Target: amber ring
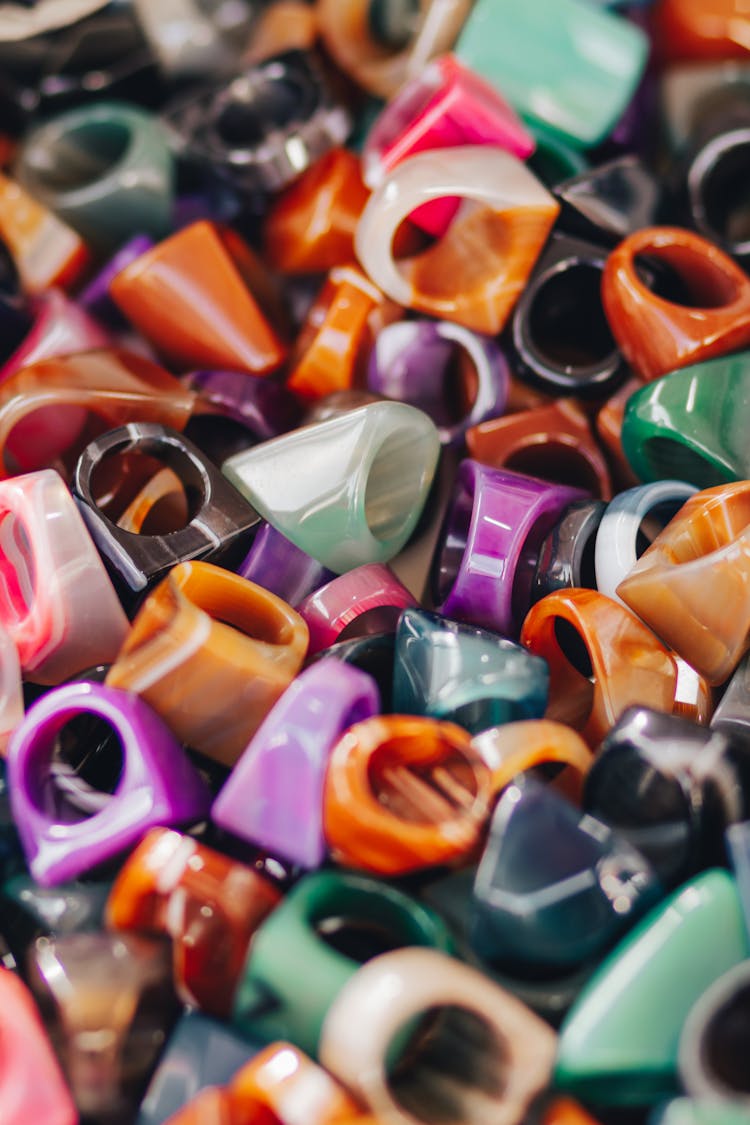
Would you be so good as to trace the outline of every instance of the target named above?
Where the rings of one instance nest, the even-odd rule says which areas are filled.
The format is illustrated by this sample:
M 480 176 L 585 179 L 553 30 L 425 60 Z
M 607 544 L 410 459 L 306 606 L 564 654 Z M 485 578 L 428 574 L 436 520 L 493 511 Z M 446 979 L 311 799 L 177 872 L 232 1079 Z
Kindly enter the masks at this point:
M 422 717 L 388 715 L 359 722 L 346 731 L 332 751 L 325 783 L 324 808 L 324 835 L 335 858 L 343 864 L 382 874 L 398 874 L 471 858 L 488 812 L 490 772 L 472 747 L 469 734 L 453 724 Z
M 611 331 L 623 355 L 642 378 L 650 380 L 675 369 L 747 347 L 750 343 L 750 278 L 729 256 L 705 238 L 684 229 L 668 227 L 643 228 L 628 237 L 609 255 L 602 277 L 602 300 Z M 645 262 L 654 267 L 668 267 L 668 284 L 677 291 L 670 300 L 649 288 L 639 272 L 639 264 Z
M 290 606 L 266 590 L 222 568 L 198 561 L 179 564 L 146 598 L 107 677 L 106 684 L 139 694 L 164 720 L 180 740 L 226 766 L 234 764 L 270 709 L 299 671 L 307 649 L 308 631 L 305 622 Z
M 673 657 L 655 635 L 625 607 L 596 591 L 575 588 L 553 592 L 535 604 L 525 619 L 520 639 L 533 653 L 546 659 L 551 670 L 547 718 L 566 723 L 579 731 L 590 746 L 596 747 L 627 706 L 639 704 L 670 713 L 674 704 L 677 673 Z

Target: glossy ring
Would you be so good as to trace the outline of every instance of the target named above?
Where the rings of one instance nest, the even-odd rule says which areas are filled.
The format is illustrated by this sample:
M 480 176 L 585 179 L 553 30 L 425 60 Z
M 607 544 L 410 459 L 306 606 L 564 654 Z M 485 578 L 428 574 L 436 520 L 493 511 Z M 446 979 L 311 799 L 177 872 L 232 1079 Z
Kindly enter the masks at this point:
M 491 771 L 491 786 L 493 794 L 498 794 L 510 784 L 514 777 L 538 766 L 550 763 L 561 764 L 567 767 L 556 782 L 574 801 L 580 801 L 583 783 L 593 760 L 591 750 L 577 733 L 565 724 L 543 719 L 512 722 L 493 727 L 474 736 L 471 744 Z
M 25 190 L 22 185 L 0 173 L 0 234 L 14 261 L 23 290 L 29 294 L 43 293 L 53 286 L 67 289 L 76 283 L 90 262 L 89 251 L 80 235 Z
M 572 503 L 541 544 L 535 569 L 532 590 L 532 601 L 536 601 L 556 590 L 574 587 L 583 588 L 595 588 L 595 544 L 601 521 L 607 506 L 603 501 L 583 501 Z
M 58 687 L 35 702 L 10 740 L 7 762 L 12 808 L 31 873 L 40 885 L 52 886 L 83 873 L 133 847 L 151 827 L 188 824 L 206 816 L 210 803 L 210 792 L 164 724 L 145 703 L 131 694 L 98 684 L 81 682 Z M 86 817 L 72 817 L 65 795 L 56 789 L 50 765 L 58 732 L 73 718 L 81 713 L 96 715 L 112 727 L 119 741 L 124 765 L 117 786 L 99 810 Z
M 173 568 L 145 600 L 105 681 L 108 685 L 139 695 L 160 715 L 180 740 L 227 766 L 233 766 L 270 709 L 299 671 L 307 648 L 308 632 L 306 624 L 292 608 L 269 592 L 232 573 L 208 563 L 186 561 Z
M 17 648 L 22 671 L 34 682 L 55 685 L 93 665 L 113 661 L 124 639 L 129 624 L 101 561 L 73 500 L 59 475 L 50 469 L 5 480 L 0 485 L 0 619 Z
M 599 592 L 617 601 L 622 601 L 616 591 L 619 585 L 637 563 L 639 534 L 644 533 L 644 525 L 648 526 L 647 540 L 652 541 L 658 533 L 677 513 L 682 506 L 697 490 L 695 486 L 678 480 L 663 480 L 622 491 L 609 503 L 600 523 L 595 548 L 596 585 Z
M 494 336 L 500 332 L 522 290 L 560 209 L 557 202 L 519 159 L 500 149 L 490 146 L 465 146 L 419 153 L 395 167 L 372 194 L 362 213 L 355 236 L 356 255 L 371 279 L 399 305 L 458 323 L 475 331 Z M 431 248 L 411 258 L 393 259 L 393 239 L 404 220 L 420 205 L 453 196 L 466 201 L 443 238 Z
M 672 370 L 750 346 L 750 279 L 738 265 L 714 244 L 694 233 L 675 227 L 650 227 L 631 234 L 609 255 L 602 278 L 602 299 L 611 330 L 624 357 L 644 380 L 651 380 Z M 638 274 L 638 258 L 663 264 L 674 271 L 686 294 L 687 303 L 668 299 L 649 289 Z
M 370 356 L 367 385 L 372 392 L 413 405 L 425 411 L 435 421 L 442 444 L 461 445 L 468 428 L 503 413 L 507 398 L 509 379 L 508 365 L 500 348 L 492 339 L 478 335 L 459 325 L 446 321 L 422 321 L 401 321 L 386 326 L 377 335 Z M 460 416 L 456 418 L 450 402 L 457 397 L 461 401 Z M 457 378 L 453 373 L 454 358 L 458 368 Z
M 741 481 L 701 491 L 692 496 L 653 542 L 618 587 L 617 593 L 665 642 L 713 686 L 725 682 L 748 648 L 750 633 L 750 608 L 746 594 L 750 573 L 750 481 Z
M 691 1010 L 682 1030 L 679 1047 L 678 1064 L 680 1077 L 686 1093 L 692 1098 L 721 1103 L 728 1101 L 739 1110 L 750 1111 L 750 1090 L 747 1083 L 748 1029 L 748 1008 L 750 1004 L 750 961 L 744 961 L 718 978 L 703 994 Z
M 168 234 L 173 206 L 173 159 L 160 123 L 150 113 L 126 103 L 108 102 L 91 104 L 60 114 L 29 132 L 20 151 L 16 168 L 19 180 L 41 202 L 80 233 L 92 246 L 113 250 L 136 231 L 158 238 Z
M 325 785 L 324 806 L 324 829 L 329 848 L 337 862 L 381 874 L 398 875 L 428 867 L 467 861 L 475 848 L 488 811 L 489 771 L 471 747 L 470 735 L 455 725 L 427 718 L 389 715 L 360 722 L 346 732 L 331 752 Z
M 438 611 L 444 616 L 490 628 L 507 636 L 516 635 L 529 604 L 534 564 L 543 538 L 570 504 L 585 497 L 578 489 L 551 484 L 504 469 L 492 469 L 468 459 L 460 464 L 450 507 L 447 511 L 433 561 L 432 592 Z
M 373 5 L 369 0 L 323 0 L 318 6 L 318 19 L 321 38 L 336 63 L 369 93 L 388 99 L 410 78 L 419 74 L 428 61 L 450 49 L 471 7 L 471 0 L 448 0 L 447 4 L 434 0 L 418 0 L 418 28 L 395 29 L 389 26 L 387 14 L 388 4 Z M 378 7 L 386 14 L 377 21 Z M 373 9 L 377 20 L 373 27 Z
M 403 609 L 415 607 L 417 602 L 388 567 L 378 564 L 369 564 L 350 571 L 319 587 L 298 604 L 297 609 L 310 631 L 309 655 L 313 655 L 338 642 L 364 635 L 394 630 Z
M 569 589 L 549 594 L 533 606 L 523 625 L 520 639 L 533 653 L 546 659 L 550 668 L 550 690 L 547 717 L 567 724 L 578 730 L 591 747 L 595 748 L 626 707 L 638 703 L 671 713 L 675 697 L 677 673 L 673 657 L 648 628 L 624 606 L 593 590 Z
M 555 1058 L 556 1036 L 550 1027 L 516 998 L 475 969 L 434 950 L 403 949 L 381 955 L 364 966 L 344 986 L 327 1014 L 321 1035 L 320 1058 L 323 1065 L 371 1108 L 375 1116 L 398 1125 L 425 1125 L 425 1106 L 449 1097 L 455 1125 L 484 1121 L 499 1125 L 514 1125 L 527 1119 L 531 1101 L 547 1086 Z M 395 1037 L 427 1012 L 444 1016 L 432 1029 L 437 1042 L 444 1035 L 446 1043 L 471 1041 L 475 1067 L 467 1067 L 455 1047 L 440 1052 L 439 1070 L 414 1044 L 409 1061 L 409 1081 L 396 1086 L 388 1080 L 388 1062 Z
M 612 484 L 606 460 L 592 433 L 588 419 L 580 407 L 571 401 L 559 400 L 550 404 L 494 418 L 474 426 L 466 433 L 466 444 L 470 456 L 483 464 L 524 473 L 560 484 L 582 488 L 605 501 L 612 497 Z

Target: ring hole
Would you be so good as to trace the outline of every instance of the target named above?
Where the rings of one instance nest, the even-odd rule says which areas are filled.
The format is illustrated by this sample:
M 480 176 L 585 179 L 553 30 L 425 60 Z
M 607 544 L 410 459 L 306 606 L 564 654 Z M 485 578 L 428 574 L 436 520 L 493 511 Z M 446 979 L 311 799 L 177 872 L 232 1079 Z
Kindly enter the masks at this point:
M 364 513 L 371 534 L 382 543 L 398 535 L 418 504 L 422 489 L 423 475 L 415 461 L 419 457 L 421 441 L 410 430 L 398 429 L 387 437 L 378 450 L 369 472 L 364 495 Z
M 656 504 L 643 516 L 636 535 L 636 557 L 639 558 L 650 547 L 653 542 L 682 507 L 688 497 L 679 499 L 667 500 Z
M 28 533 L 21 519 L 10 512 L 0 513 L 0 611 L 4 621 L 18 625 L 29 615 L 35 596 L 36 574 L 35 560 Z
M 196 467 L 188 456 L 171 447 L 162 454 L 151 446 L 149 452 L 138 448 L 116 449 L 107 452 L 94 467 L 89 484 L 90 490 L 99 508 L 113 523 L 140 528 L 139 534 L 163 535 L 176 532 L 189 525 L 199 512 L 204 502 L 204 483 Z M 155 507 L 161 488 L 169 481 L 176 481 L 179 488 L 166 489 L 162 498 L 164 502 Z
M 237 79 L 230 88 L 231 101 L 222 108 L 216 119 L 214 127 L 218 138 L 229 148 L 246 149 L 260 144 L 273 129 L 282 128 L 305 117 L 305 106 L 311 101 L 311 91 L 277 65 L 268 69 L 261 82 L 253 83 L 243 78 Z
M 706 256 L 702 249 L 676 245 L 649 247 L 647 251 L 635 257 L 634 264 L 637 273 L 649 289 L 664 300 L 684 307 L 700 309 L 711 309 L 724 307 L 734 302 L 739 294 L 739 282 Z
M 431 1007 L 394 1036 L 387 1052 L 389 1060 L 387 1082 L 390 1095 L 406 1114 L 430 1125 L 457 1125 L 468 1120 L 491 1121 L 505 1089 L 509 1050 L 497 1031 L 476 1013 L 458 1006 L 446 1005 Z
M 726 483 L 726 476 L 707 459 L 684 443 L 665 436 L 648 437 L 643 446 L 643 456 L 649 468 L 650 475 L 656 480 L 674 478 L 698 484 L 703 488 Z
M 418 29 L 420 13 L 420 0 L 370 0 L 367 16 L 370 35 L 375 43 L 394 52 L 403 50 L 407 47 Z M 422 109 L 421 105 L 408 116 L 409 121 Z
M 590 716 L 594 701 L 595 690 L 592 663 L 584 641 L 577 629 L 568 620 L 555 616 L 552 625 L 553 639 L 565 664 L 558 672 L 552 671 L 549 702 L 545 718 L 564 723 L 578 730 L 583 729 Z
M 729 146 L 715 158 L 713 166 L 708 169 L 700 186 L 699 209 L 703 214 L 704 224 L 710 237 L 731 247 L 736 252 L 745 251 L 750 240 L 750 138 Z
M 600 295 L 602 271 L 601 267 L 585 262 L 568 264 L 564 269 L 557 270 L 541 282 L 534 295 L 529 314 L 529 334 L 533 349 L 548 365 L 574 375 L 576 368 L 592 368 L 610 364 L 618 352 L 605 315 Z
M 49 737 L 46 751 L 36 759 L 34 773 L 29 785 L 30 796 L 36 806 L 47 818 L 61 824 L 78 823 L 97 813 L 108 804 L 119 782 L 124 766 L 124 749 L 118 733 L 110 723 L 96 714 L 82 709 Z
M 378 803 L 406 822 L 416 824 L 440 824 L 470 809 L 478 794 L 477 781 L 469 759 L 437 734 L 423 729 L 410 734 L 397 735 L 382 741 L 371 755 L 368 762 L 368 783 Z
M 591 525 L 583 545 L 580 561 L 580 571 L 577 584 L 583 588 L 597 589 L 596 574 L 596 537 L 599 525 Z
M 704 1051 L 709 1071 L 729 1090 L 737 1094 L 750 1095 L 750 1067 L 747 1062 L 750 1057 L 750 982 L 747 982 L 723 1003 L 710 1021 L 704 1033 Z
M 57 136 L 46 136 L 44 145 L 36 145 L 26 154 L 29 167 L 40 185 L 50 191 L 58 193 L 72 192 L 84 188 L 105 178 L 125 157 L 131 142 L 131 131 L 124 123 L 117 121 L 88 121 L 80 124 Z
M 294 624 L 287 617 L 275 599 L 263 597 L 243 598 L 238 587 L 243 584 L 229 574 L 223 582 L 216 578 L 209 582 L 204 582 L 200 574 L 194 570 L 180 586 L 183 595 L 214 620 L 254 640 L 273 646 L 286 646 L 293 643 L 295 634 Z M 162 597 L 173 598 L 174 594 L 168 585 L 164 585 Z
M 554 620 L 554 628 L 555 638 L 562 653 L 575 670 L 586 679 L 591 679 L 593 675 L 593 669 L 588 650 L 580 633 L 570 622 L 563 618 L 557 616 Z
M 513 451 L 504 462 L 505 467 L 521 473 L 557 483 L 581 488 L 597 496 L 601 495 L 602 483 L 594 466 L 586 455 L 583 448 L 552 440 L 531 443 Z
M 457 580 L 468 541 L 473 510 L 474 496 L 460 477 L 457 481 L 452 500 L 447 510 L 440 537 L 441 547 L 436 555 L 431 576 L 433 599 L 436 605 L 442 605 L 448 597 Z
M 314 923 L 314 931 L 330 948 L 348 958 L 361 964 L 379 955 L 396 950 L 403 945 L 403 936 L 389 930 L 388 927 L 370 919 L 344 915 L 326 916 Z

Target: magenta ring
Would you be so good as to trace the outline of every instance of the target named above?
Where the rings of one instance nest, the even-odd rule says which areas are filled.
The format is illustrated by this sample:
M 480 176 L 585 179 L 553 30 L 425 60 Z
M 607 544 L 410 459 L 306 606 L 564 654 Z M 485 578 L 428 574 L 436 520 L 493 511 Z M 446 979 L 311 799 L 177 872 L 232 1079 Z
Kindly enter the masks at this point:
M 380 705 L 379 691 L 371 676 L 357 668 L 328 657 L 309 667 L 292 683 L 259 728 L 230 775 L 212 809 L 211 817 L 216 825 L 282 859 L 308 869 L 319 867 L 326 855 L 326 845 L 323 830 L 323 798 L 325 774 L 331 749 L 348 727 L 379 713 Z
M 439 613 L 455 620 L 482 626 L 516 638 L 530 604 L 533 575 L 541 542 L 572 502 L 589 497 L 588 492 L 568 486 L 554 484 L 505 469 L 494 469 L 467 458 L 459 467 L 451 503 L 446 513 L 433 560 L 431 579 L 433 599 Z
M 414 598 L 387 566 L 380 564 L 366 564 L 352 570 L 321 587 L 298 604 L 296 608 L 308 625 L 310 636 L 308 657 L 342 640 L 359 635 L 395 630 L 401 611 L 406 608 L 415 608 L 417 604 Z

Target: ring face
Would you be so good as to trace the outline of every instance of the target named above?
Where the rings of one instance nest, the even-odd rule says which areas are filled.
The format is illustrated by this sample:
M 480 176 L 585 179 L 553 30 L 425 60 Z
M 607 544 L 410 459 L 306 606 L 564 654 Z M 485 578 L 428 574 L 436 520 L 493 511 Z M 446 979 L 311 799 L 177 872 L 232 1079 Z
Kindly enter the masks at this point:
M 577 238 L 586 239 L 603 246 L 619 242 L 633 232 L 654 224 L 661 195 L 657 181 L 638 156 L 627 154 L 578 173 L 553 185 L 553 193 L 562 206 L 558 227 Z
M 460 60 L 486 79 L 496 84 L 523 118 L 549 129 L 576 148 L 592 148 L 609 135 L 630 102 L 646 63 L 649 48 L 648 39 L 640 29 L 610 12 L 582 7 L 573 0 L 535 0 L 521 9 L 511 0 L 478 0 L 468 15 L 454 51 Z M 617 68 L 607 64 L 608 54 L 616 52 Z
M 747 649 L 750 624 L 745 590 L 750 559 L 750 483 L 741 481 L 698 492 L 688 500 L 642 556 L 617 588 L 618 595 L 678 654 L 712 685 L 720 684 L 729 677 Z M 707 599 L 705 581 L 710 572 L 712 582 L 721 581 L 721 599 Z
M 680 1032 L 694 1003 L 722 972 L 747 959 L 747 944 L 737 890 L 733 878 L 725 871 L 712 869 L 687 882 L 653 909 L 599 966 L 572 1007 L 561 1027 L 554 1075 L 555 1089 L 597 1103 L 622 1106 L 650 1103 L 673 1095 Z
M 292 606 L 296 608 L 312 594 L 333 580 L 337 576 L 297 547 L 270 524 L 266 522 L 259 530 L 247 555 L 236 570 L 240 576 L 268 590 Z
M 426 501 L 438 462 L 440 443 L 435 426 L 424 413 L 404 403 L 376 402 L 300 429 L 227 459 L 221 470 L 264 517 L 302 550 L 338 574 L 369 563 L 385 563 L 400 551 L 413 532 Z M 335 459 L 329 456 L 332 447 L 337 451 Z
M 578 809 L 548 787 L 526 778 L 516 781 L 499 800 L 493 815 L 489 838 L 477 871 L 472 902 L 471 945 L 484 960 L 502 967 L 540 965 L 557 968 L 578 966 L 599 956 L 662 897 L 663 891 L 649 862 L 623 837 Z
M 132 847 L 152 826 L 187 824 L 206 815 L 210 801 L 209 791 L 166 726 L 141 700 L 125 692 L 94 683 L 71 683 L 47 693 L 30 708 L 22 724 L 16 729 L 8 749 L 8 773 L 12 789 L 12 807 L 32 875 L 42 886 L 52 886 L 96 867 Z M 78 812 L 70 819 L 71 803 L 50 778 L 50 765 L 58 732 L 70 719 L 81 713 L 98 715 L 113 727 L 120 741 L 124 766 L 115 790 L 98 811 L 82 819 Z M 62 818 L 45 803 L 45 794 L 61 810 Z
M 89 444 L 81 455 L 76 466 L 72 487 L 82 515 L 123 596 L 131 606 L 178 563 L 194 559 L 231 561 L 232 557 L 241 557 L 249 539 L 260 523 L 260 517 L 214 466 L 181 434 L 158 424 L 145 422 L 129 424 L 110 431 Z M 188 494 L 195 498 L 188 523 L 177 530 L 163 534 L 142 534 L 124 529 L 100 509 L 95 499 L 96 471 L 105 459 L 116 454 L 125 455 L 136 452 L 154 457 L 176 473 Z
M 227 767 L 235 764 L 262 721 L 299 671 L 307 649 L 308 629 L 299 614 L 273 594 L 224 569 L 203 561 L 178 563 L 144 601 L 107 676 L 107 684 L 139 695 L 158 713 L 180 740 Z
M 334 101 L 310 52 L 292 50 L 247 68 L 228 82 L 211 88 L 204 94 L 181 99 L 165 115 L 166 124 L 175 132 L 183 154 L 208 164 L 244 190 L 255 188 L 276 192 L 289 183 L 327 151 L 347 139 L 351 126 L 350 116 L 344 106 Z
M 200 368 L 236 370 L 265 375 L 279 368 L 287 355 L 281 336 L 283 326 L 274 287 L 266 271 L 248 245 L 235 232 L 216 223 L 200 220 L 175 232 L 120 271 L 110 282 L 110 293 L 116 305 L 173 368 L 184 371 Z
M 52 286 L 68 289 L 74 286 L 90 263 L 89 252 L 82 238 L 70 227 L 45 206 L 34 199 L 18 182 L 0 174 L 0 234 L 14 261 L 23 291 L 31 295 L 43 293 Z
M 628 838 L 651 861 L 664 885 L 673 888 L 700 870 L 724 861 L 724 833 L 727 825 L 743 820 L 746 804 L 741 792 L 741 763 L 728 740 L 713 731 L 674 715 L 666 715 L 638 705 L 626 709 L 605 737 L 589 772 L 584 786 L 584 808 Z
M 304 869 L 319 867 L 327 854 L 323 828 L 323 800 L 325 777 L 331 750 L 348 727 L 378 713 L 380 700 L 374 681 L 358 668 L 324 658 L 301 673 L 285 692 L 251 740 L 215 802 L 211 814 L 214 824 Z
M 533 657 L 520 645 L 481 628 L 458 623 L 420 609 L 407 609 L 401 614 L 396 635 L 393 702 L 394 713 L 420 715 L 455 723 L 473 735 L 499 724 L 524 719 L 542 718 L 546 706 L 548 675 L 544 662 Z

